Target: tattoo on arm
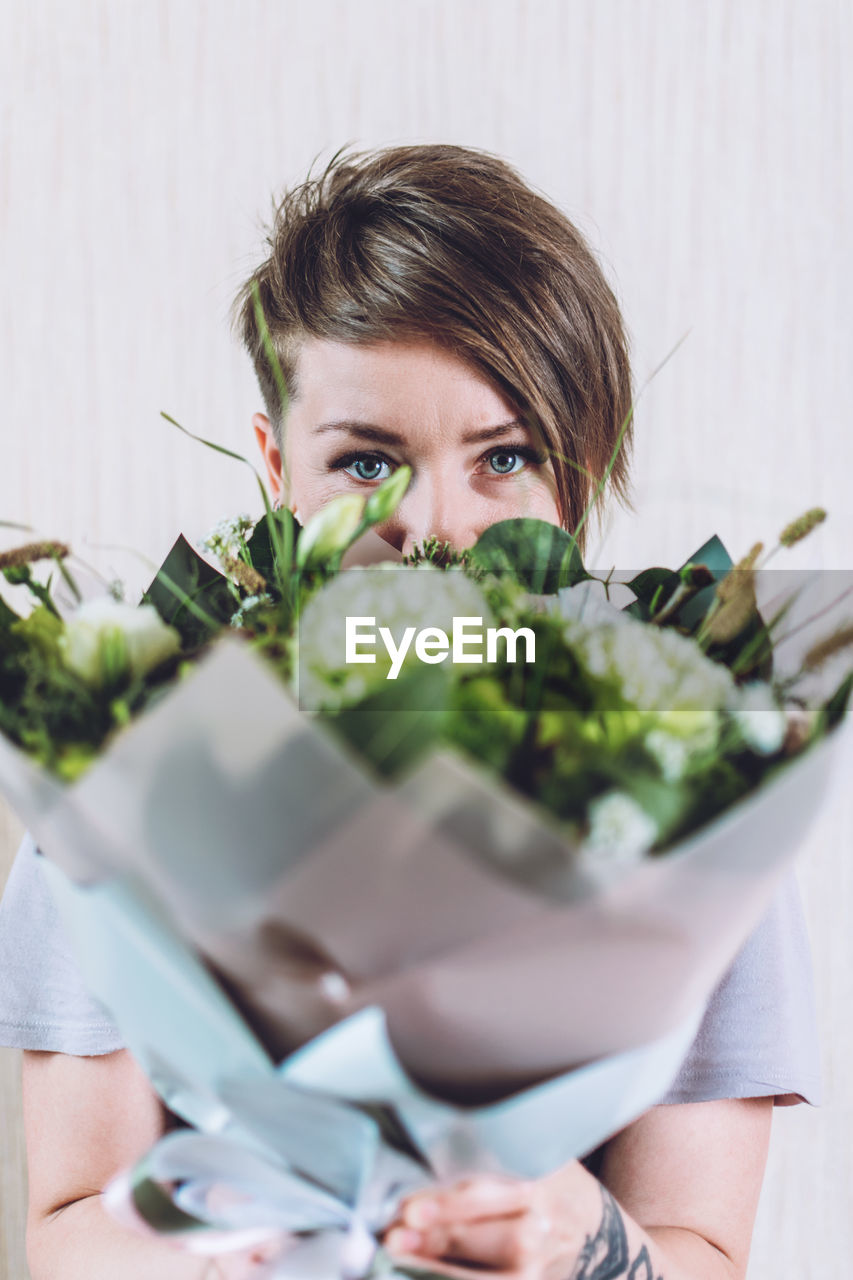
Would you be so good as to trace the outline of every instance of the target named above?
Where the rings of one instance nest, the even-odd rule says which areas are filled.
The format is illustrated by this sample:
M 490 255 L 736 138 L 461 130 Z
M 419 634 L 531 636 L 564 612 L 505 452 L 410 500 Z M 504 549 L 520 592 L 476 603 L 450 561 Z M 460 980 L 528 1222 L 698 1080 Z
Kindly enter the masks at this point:
M 621 1212 L 611 1194 L 602 1185 L 603 1213 L 601 1223 L 595 1235 L 587 1237 L 569 1280 L 613 1280 L 624 1276 L 628 1280 L 663 1280 L 662 1276 L 655 1277 L 647 1247 L 643 1245 L 634 1261 L 630 1262 L 627 1235 Z

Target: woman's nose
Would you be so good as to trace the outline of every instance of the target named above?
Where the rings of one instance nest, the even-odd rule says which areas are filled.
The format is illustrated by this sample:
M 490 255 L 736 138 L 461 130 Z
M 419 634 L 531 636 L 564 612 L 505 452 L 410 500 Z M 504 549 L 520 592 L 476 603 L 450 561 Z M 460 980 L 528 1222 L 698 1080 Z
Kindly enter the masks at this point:
M 462 549 L 476 542 L 477 533 L 472 522 L 472 494 L 459 492 L 444 478 L 437 480 L 427 477 L 415 477 L 391 519 L 377 530 L 382 537 L 405 555 L 410 554 L 415 545 L 432 536 L 440 542 L 447 542 L 456 549 Z

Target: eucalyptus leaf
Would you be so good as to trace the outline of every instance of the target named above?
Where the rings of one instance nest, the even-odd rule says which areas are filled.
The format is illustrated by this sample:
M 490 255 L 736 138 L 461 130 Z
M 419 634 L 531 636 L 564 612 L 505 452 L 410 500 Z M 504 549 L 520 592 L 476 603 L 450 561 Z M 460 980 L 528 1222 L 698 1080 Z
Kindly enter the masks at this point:
M 590 577 L 584 568 L 579 548 L 574 537 L 561 528 L 541 520 L 525 517 L 498 522 L 486 529 L 471 550 L 471 562 L 485 571 L 499 575 L 506 575 L 534 594 L 551 594 Z

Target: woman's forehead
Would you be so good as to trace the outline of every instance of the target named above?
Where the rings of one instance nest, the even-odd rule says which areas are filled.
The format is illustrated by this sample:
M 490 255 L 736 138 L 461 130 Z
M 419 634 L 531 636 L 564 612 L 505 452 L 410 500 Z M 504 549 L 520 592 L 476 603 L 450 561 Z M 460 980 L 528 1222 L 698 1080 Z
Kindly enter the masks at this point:
M 480 371 L 430 339 L 408 339 L 355 345 L 311 337 L 302 344 L 298 358 L 299 395 L 291 410 L 316 427 L 346 421 L 402 428 L 415 414 L 421 421 L 454 422 L 469 430 L 490 428 L 518 417 L 517 406 Z

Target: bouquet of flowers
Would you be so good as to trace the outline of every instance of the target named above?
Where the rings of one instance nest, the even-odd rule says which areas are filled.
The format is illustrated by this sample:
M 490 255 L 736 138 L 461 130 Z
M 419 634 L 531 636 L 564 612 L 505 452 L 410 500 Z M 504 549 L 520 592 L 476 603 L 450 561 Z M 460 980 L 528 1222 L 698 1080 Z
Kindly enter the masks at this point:
M 735 564 L 714 537 L 677 570 L 649 568 L 620 585 L 631 603 L 615 606 L 616 585 L 587 571 L 571 534 L 524 518 L 495 524 L 465 553 L 430 540 L 404 561 L 341 569 L 346 556 L 394 509 L 410 479 L 403 467 L 369 495 L 335 498 L 302 529 L 286 509 L 223 523 L 205 544 L 218 569 L 179 538 L 138 608 L 112 597 L 82 603 L 63 544 L 35 542 L 0 555 L 5 580 L 32 596 L 29 613 L 0 602 L 0 784 L 37 839 L 88 978 L 169 1106 L 203 1134 L 170 1134 L 118 1195 L 159 1229 L 284 1230 L 310 1233 L 318 1263 L 364 1271 L 379 1259 L 373 1235 L 403 1188 L 474 1166 L 535 1176 L 591 1149 L 661 1098 L 692 1040 L 706 999 L 761 912 L 825 793 L 853 673 L 830 677 L 853 643 L 849 622 L 811 641 L 795 666 L 781 673 L 777 653 L 793 595 L 764 617 L 757 600 L 762 544 Z M 781 532 L 780 546 L 795 544 L 825 517 L 813 509 Z M 60 580 L 43 583 L 32 566 L 53 560 Z M 534 1152 L 525 1137 L 547 1117 Z

